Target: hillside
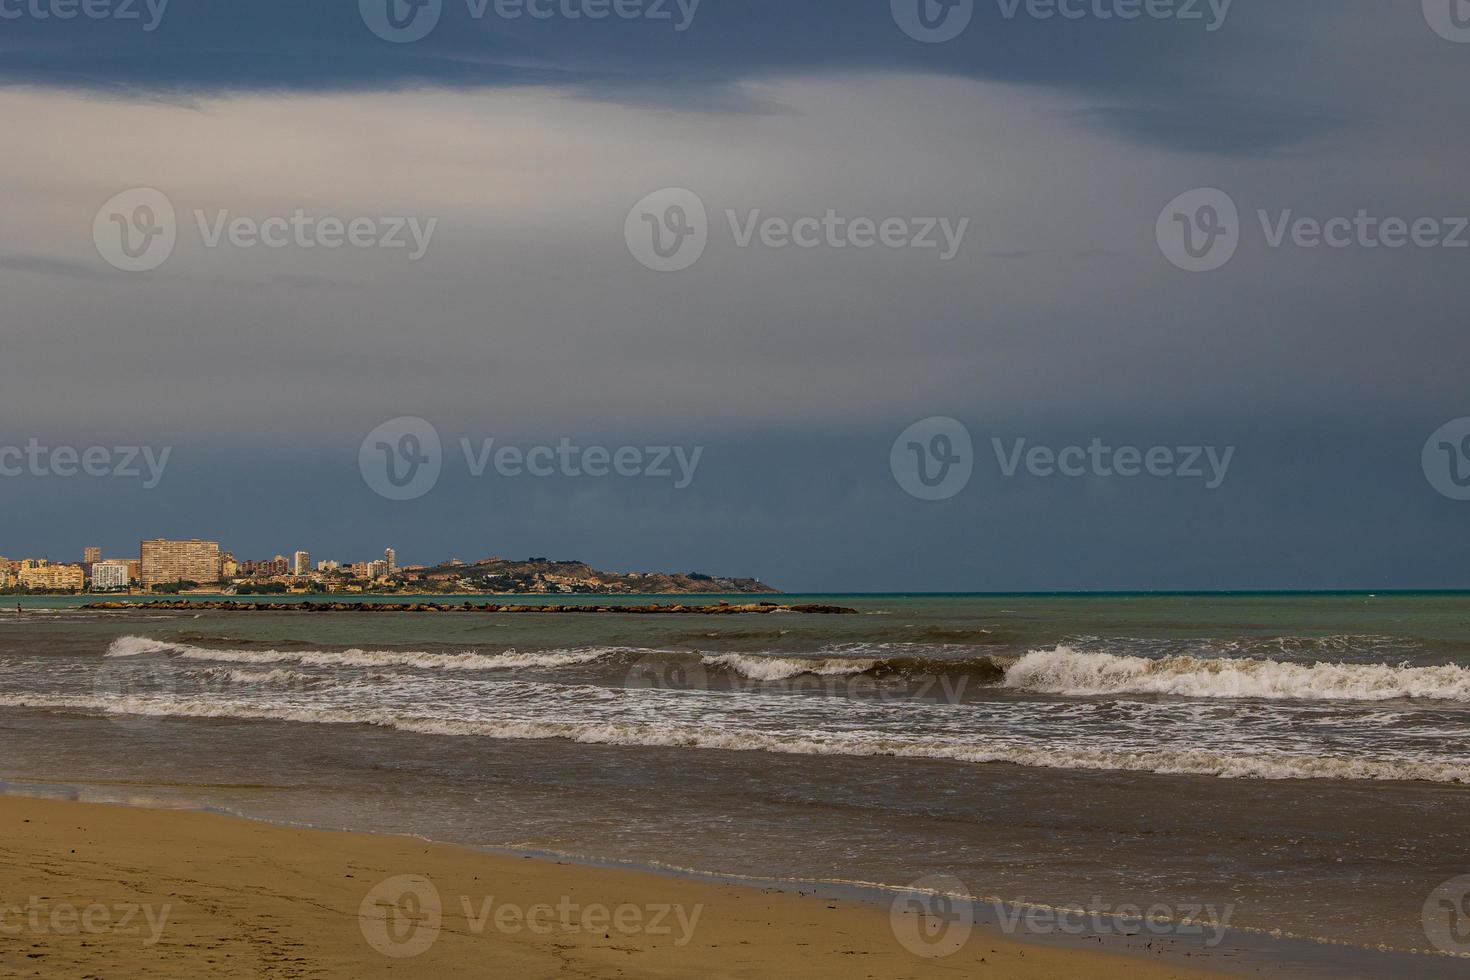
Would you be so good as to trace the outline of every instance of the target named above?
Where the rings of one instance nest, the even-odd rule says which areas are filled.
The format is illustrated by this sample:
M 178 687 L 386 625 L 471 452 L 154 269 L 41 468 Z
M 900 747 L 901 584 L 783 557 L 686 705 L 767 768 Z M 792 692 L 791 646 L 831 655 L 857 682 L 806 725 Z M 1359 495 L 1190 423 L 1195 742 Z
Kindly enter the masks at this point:
M 773 594 L 778 591 L 755 579 L 720 577 L 694 573 L 621 573 L 600 571 L 583 562 L 532 558 L 520 561 L 489 557 L 471 564 L 447 564 L 419 570 L 420 583 L 436 591 L 459 592 L 537 594 Z

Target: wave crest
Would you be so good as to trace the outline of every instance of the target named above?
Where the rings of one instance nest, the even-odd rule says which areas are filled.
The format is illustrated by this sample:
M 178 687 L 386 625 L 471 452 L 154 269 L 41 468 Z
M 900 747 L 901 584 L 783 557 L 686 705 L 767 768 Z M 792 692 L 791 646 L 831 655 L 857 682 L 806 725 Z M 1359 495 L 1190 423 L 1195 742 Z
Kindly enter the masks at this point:
M 838 658 L 818 659 L 784 658 L 733 653 L 702 657 L 703 663 L 707 666 L 728 668 L 747 678 L 764 681 L 779 681 L 803 675 L 828 676 L 848 676 L 868 672 L 878 663 L 874 660 L 859 660 Z
M 999 682 L 1006 667 L 1015 662 L 1015 658 L 982 656 L 950 659 L 912 655 L 907 656 L 853 657 L 778 657 L 765 654 L 759 655 L 733 653 L 702 656 L 703 666 L 725 669 L 756 681 L 779 681 L 802 676 L 827 677 L 865 675 L 876 679 L 963 676 L 975 677 L 990 683 Z
M 236 685 L 256 685 L 270 687 L 317 687 L 327 683 L 326 679 L 283 669 L 275 669 L 260 671 L 225 668 L 205 668 L 198 673 L 203 677 Z
M 253 719 L 308 724 L 379 726 L 409 733 L 453 737 L 483 737 L 511 740 L 558 739 L 590 744 L 772 752 L 797 755 L 913 758 L 978 763 L 1001 763 L 1069 770 L 1104 770 L 1205 775 L 1225 778 L 1411 780 L 1470 783 L 1470 770 L 1460 763 L 1405 759 L 1365 759 L 1293 752 L 1243 754 L 1202 748 L 1172 748 L 1143 751 L 1072 746 L 991 743 L 966 745 L 864 733 L 793 731 L 776 732 L 728 731 L 699 725 L 460 719 L 402 716 L 387 711 L 320 707 L 291 707 L 133 696 L 113 697 L 80 696 L 0 695 L 0 706 L 148 717 Z
M 1322 662 L 1303 664 L 1265 660 L 1174 656 L 1157 659 L 1100 653 L 1082 653 L 1061 645 L 1053 650 L 1029 652 L 1006 670 L 1003 685 L 1010 688 L 1073 696 L 1120 694 L 1155 694 L 1202 698 L 1253 698 L 1283 700 L 1328 700 L 1381 701 L 1401 699 L 1427 699 L 1470 702 L 1470 670 L 1454 665 L 1422 666 L 1333 663 Z
M 464 671 L 485 671 L 576 666 L 635 651 L 621 647 L 593 647 L 570 650 L 554 650 L 520 653 L 513 650 L 498 654 L 486 655 L 468 651 L 457 655 L 412 651 L 373 651 L 358 649 L 339 651 L 306 650 L 299 651 L 211 649 L 135 636 L 123 636 L 114 641 L 107 652 L 107 657 L 125 657 L 161 653 L 176 656 L 184 660 L 259 665 L 293 664 L 315 667 L 381 668 L 388 667 Z

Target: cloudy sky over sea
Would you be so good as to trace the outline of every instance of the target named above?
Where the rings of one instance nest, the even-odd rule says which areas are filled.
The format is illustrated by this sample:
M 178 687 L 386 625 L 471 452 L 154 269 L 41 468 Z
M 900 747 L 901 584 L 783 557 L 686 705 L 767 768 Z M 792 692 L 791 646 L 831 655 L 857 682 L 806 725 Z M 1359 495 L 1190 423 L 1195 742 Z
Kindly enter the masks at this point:
M 300 549 L 357 560 L 396 545 L 402 561 L 549 554 L 607 566 L 752 575 L 800 590 L 1470 586 L 1463 550 L 1469 425 L 1430 435 L 1470 411 L 1465 388 L 1470 135 L 1463 122 L 1470 39 L 1452 0 L 1179 0 L 1126 20 L 1127 0 L 1051 5 L 982 0 L 950 8 L 901 0 L 694 0 L 611 4 L 441 1 L 421 8 L 386 1 L 101 3 L 109 17 L 60 19 L 49 0 L 0 1 L 0 114 L 11 137 L 0 161 L 0 446 L 170 450 L 161 478 L 71 475 L 53 461 L 0 477 L 0 554 L 76 559 L 85 544 L 128 555 L 144 535 L 213 537 L 244 559 Z M 928 501 L 901 474 L 899 433 L 931 416 L 956 419 L 972 440 L 963 487 Z M 408 500 L 389 499 L 366 471 L 381 424 L 424 418 L 441 440 L 433 486 Z M 636 448 L 627 476 L 476 467 L 490 446 Z M 678 271 L 655 271 L 634 239 L 645 222 L 673 236 L 682 226 L 663 188 L 692 194 L 703 252 Z M 1170 475 L 1118 476 L 1116 459 L 1085 458 L 1075 476 L 1026 461 L 1027 450 L 1090 446 L 1169 449 Z M 173 212 L 166 258 L 133 272 L 106 235 L 157 227 L 161 209 L 134 189 L 157 191 Z M 1192 258 L 1167 240 L 1175 218 L 1224 220 L 1233 251 Z M 785 244 L 779 228 L 831 213 L 845 231 Z M 275 248 L 251 237 L 300 210 L 311 229 Z M 322 219 L 362 224 L 361 244 L 324 245 Z M 950 430 L 929 426 L 912 440 L 940 466 Z M 853 219 L 894 228 L 894 244 L 859 245 Z M 392 452 L 425 449 L 400 426 L 382 440 Z M 674 446 L 699 460 L 683 482 Z

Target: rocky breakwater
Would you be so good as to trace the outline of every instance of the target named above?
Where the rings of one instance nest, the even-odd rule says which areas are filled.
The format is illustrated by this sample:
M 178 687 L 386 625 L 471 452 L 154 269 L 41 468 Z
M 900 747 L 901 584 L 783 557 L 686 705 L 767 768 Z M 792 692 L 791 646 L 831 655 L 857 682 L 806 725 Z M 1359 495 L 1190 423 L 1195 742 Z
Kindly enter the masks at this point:
M 668 614 L 723 615 L 759 615 L 779 612 L 814 615 L 856 615 L 858 610 L 837 605 L 758 603 L 600 605 L 586 604 L 519 604 L 475 603 L 445 604 L 425 602 L 343 602 L 339 601 L 245 602 L 234 600 L 152 600 L 141 602 L 107 601 L 91 603 L 81 607 L 87 610 L 114 610 L 330 613 L 412 613 L 581 614 L 645 615 Z

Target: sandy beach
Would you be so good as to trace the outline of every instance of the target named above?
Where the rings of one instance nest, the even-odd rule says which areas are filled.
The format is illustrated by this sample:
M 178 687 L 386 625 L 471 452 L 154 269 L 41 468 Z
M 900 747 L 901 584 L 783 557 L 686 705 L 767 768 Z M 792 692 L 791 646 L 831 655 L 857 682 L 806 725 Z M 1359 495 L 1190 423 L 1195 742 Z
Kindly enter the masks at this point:
M 404 838 L 286 828 L 216 814 L 0 797 L 0 973 L 31 977 L 437 977 L 946 976 L 1181 978 L 1212 975 L 1130 957 L 1030 946 L 978 929 L 954 953 L 940 958 L 920 958 L 897 941 L 887 910 L 870 905 L 622 870 L 591 868 L 536 859 L 486 854 Z

